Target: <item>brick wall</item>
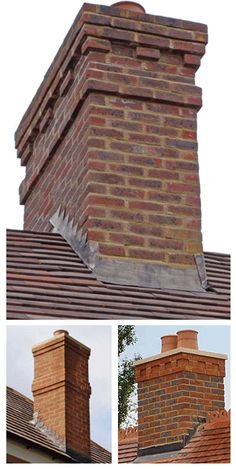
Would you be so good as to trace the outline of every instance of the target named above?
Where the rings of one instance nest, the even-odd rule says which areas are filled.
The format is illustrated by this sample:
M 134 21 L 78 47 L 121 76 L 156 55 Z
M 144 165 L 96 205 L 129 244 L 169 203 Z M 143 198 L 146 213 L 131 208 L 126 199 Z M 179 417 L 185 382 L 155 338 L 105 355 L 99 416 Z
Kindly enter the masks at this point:
M 224 393 L 225 359 L 214 354 L 194 353 L 178 350 L 174 353 L 169 352 L 159 355 L 157 359 L 136 366 L 136 377 L 138 384 L 138 417 L 139 447 L 140 453 L 150 452 L 150 448 L 157 452 L 173 449 L 177 449 L 184 445 L 197 426 L 207 415 L 209 411 L 224 408 Z
M 25 229 L 51 231 L 49 220 L 60 205 L 87 235 L 88 241 L 98 241 L 101 256 L 145 261 L 172 266 L 188 267 L 196 264 L 193 255 L 202 254 L 200 192 L 198 169 L 196 121 L 198 111 L 201 106 L 201 89 L 195 86 L 194 78 L 207 42 L 206 26 L 200 24 L 134 13 L 96 5 L 85 5 L 82 9 L 16 133 L 16 144 L 22 164 L 26 164 L 26 176 L 20 188 L 21 203 L 25 204 Z
M 58 439 L 64 449 L 69 453 L 80 457 L 86 460 L 90 460 L 90 430 L 89 407 L 90 386 L 88 379 L 88 360 L 90 352 L 88 348 L 79 343 L 63 332 L 52 339 L 41 344 L 33 348 L 34 361 L 35 365 L 34 372 L 34 381 L 32 387 L 34 399 L 34 411 L 36 419 L 40 422 Z

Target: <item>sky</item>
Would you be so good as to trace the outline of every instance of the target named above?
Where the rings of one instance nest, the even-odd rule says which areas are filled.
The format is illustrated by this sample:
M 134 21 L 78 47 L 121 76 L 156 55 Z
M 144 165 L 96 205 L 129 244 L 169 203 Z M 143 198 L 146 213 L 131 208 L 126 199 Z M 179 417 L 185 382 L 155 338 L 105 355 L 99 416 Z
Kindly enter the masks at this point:
M 107 449 L 111 451 L 111 347 L 111 326 L 96 326 L 92 325 L 86 326 L 68 326 L 64 324 L 59 326 L 22 326 L 20 325 L 7 327 L 7 385 L 13 388 L 32 399 L 31 387 L 33 379 L 33 356 L 31 351 L 32 346 L 40 343 L 45 340 L 50 339 L 53 335 L 53 331 L 60 329 L 66 329 L 70 335 L 91 349 L 91 353 L 89 361 L 89 379 L 92 390 L 90 401 L 91 437 L 93 440 Z
M 189 329 L 198 331 L 198 341 L 199 351 L 214 352 L 212 353 L 226 354 L 228 357 L 226 364 L 225 395 L 225 406 L 227 410 L 230 408 L 230 327 L 221 325 L 217 326 L 214 325 L 210 326 L 201 326 L 193 324 L 185 326 L 178 326 L 174 325 L 170 326 L 163 325 L 153 326 L 155 325 L 137 326 L 135 328 L 137 341 L 134 345 L 128 346 L 121 356 L 121 358 L 127 357 L 128 358 L 133 358 L 135 354 L 145 358 L 161 353 L 161 337 L 165 335 L 174 334 L 179 330 Z
M 196 1 L 186 0 L 146 0 L 142 3 L 148 13 L 207 23 L 209 28 L 209 42 L 201 67 L 196 76 L 196 83 L 203 88 L 203 108 L 199 111 L 198 124 L 199 158 L 201 183 L 203 236 L 204 249 L 226 253 L 231 252 L 233 246 L 232 207 L 230 202 L 232 198 L 232 188 L 234 184 L 233 159 L 232 149 L 234 148 L 234 124 L 232 102 L 235 98 L 235 77 L 231 69 L 233 57 L 234 27 L 233 0 L 226 0 L 223 6 L 221 1 L 200 0 Z M 2 171 L 3 210 L 7 227 L 22 229 L 23 207 L 19 206 L 18 187 L 24 176 L 24 168 L 21 168 L 14 149 L 14 132 L 34 95 L 82 4 L 80 0 L 68 0 L 64 2 L 56 0 L 10 0 L 1 3 L 2 12 L 0 14 L 2 41 L 2 63 L 5 63 L 1 89 L 1 106 L 4 131 L 1 136 L 2 154 L 4 161 L 4 171 Z M 112 5 L 110 1 L 102 0 L 103 5 Z

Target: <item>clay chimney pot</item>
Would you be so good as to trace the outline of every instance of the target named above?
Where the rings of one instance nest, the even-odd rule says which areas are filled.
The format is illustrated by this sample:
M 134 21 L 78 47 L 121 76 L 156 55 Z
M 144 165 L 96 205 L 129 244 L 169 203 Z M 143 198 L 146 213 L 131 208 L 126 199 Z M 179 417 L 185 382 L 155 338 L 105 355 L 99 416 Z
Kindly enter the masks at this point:
M 183 331 L 178 331 L 177 334 L 178 339 L 177 346 L 179 348 L 185 348 L 198 350 L 198 337 L 197 339 L 198 332 L 193 330 L 181 330 Z
M 56 337 L 62 335 L 64 335 L 69 336 L 69 335 L 68 331 L 64 330 L 60 329 L 62 330 L 57 330 L 53 332 L 53 335 Z
M 117 2 L 113 4 L 112 3 L 112 8 L 113 7 L 126 10 L 133 11 L 139 13 L 145 13 L 145 10 L 142 5 L 139 4 L 135 2 L 123 1 L 119 1 L 121 2 Z
M 177 348 L 177 335 L 168 335 L 161 337 L 162 345 L 161 353 L 163 353 L 174 349 Z

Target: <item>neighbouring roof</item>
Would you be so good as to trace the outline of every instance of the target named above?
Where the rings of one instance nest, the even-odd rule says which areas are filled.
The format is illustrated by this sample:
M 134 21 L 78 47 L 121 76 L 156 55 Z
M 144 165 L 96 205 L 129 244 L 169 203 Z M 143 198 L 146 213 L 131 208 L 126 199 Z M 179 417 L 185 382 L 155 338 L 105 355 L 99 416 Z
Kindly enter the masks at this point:
M 33 401 L 15 390 L 8 387 L 7 390 L 7 432 L 14 437 L 22 439 L 36 445 L 42 449 L 51 451 L 64 459 L 68 462 L 73 462 L 73 459 L 59 448 L 56 443 L 52 441 L 49 437 L 44 434 L 32 423 L 33 415 Z M 111 453 L 96 443 L 91 440 L 91 455 L 92 463 L 111 463 Z
M 34 232 L 14 230 L 7 230 L 7 319 L 56 319 L 60 318 L 95 319 L 230 319 L 229 297 L 230 293 L 230 257 L 224 254 L 208 253 L 204 254 L 209 285 L 213 291 L 195 292 L 148 288 L 105 283 L 98 280 L 93 273 L 82 261 L 60 234 Z
M 123 437 L 119 435 L 119 462 L 134 462 L 160 464 L 170 463 L 172 464 L 179 463 L 180 464 L 187 463 L 191 464 L 195 463 L 230 463 L 230 411 L 223 410 L 219 411 L 210 412 L 205 424 L 200 425 L 188 444 L 182 449 L 174 454 L 160 454 L 145 456 L 141 458 L 137 458 L 138 442 L 138 434 L 136 429 L 136 438 L 130 438 L 129 435 Z M 134 450 L 132 451 L 136 442 L 136 455 Z
M 119 429 L 119 434 L 118 457 L 118 463 L 130 463 L 134 461 L 136 459 L 138 450 L 138 428 L 136 427 L 129 427 L 126 429 Z

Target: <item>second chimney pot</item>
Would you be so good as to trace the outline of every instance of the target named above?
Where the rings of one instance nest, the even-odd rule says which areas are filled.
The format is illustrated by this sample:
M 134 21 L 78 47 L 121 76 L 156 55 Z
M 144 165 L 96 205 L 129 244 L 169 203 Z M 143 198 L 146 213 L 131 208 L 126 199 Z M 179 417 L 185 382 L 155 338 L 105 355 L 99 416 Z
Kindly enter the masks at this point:
M 178 339 L 177 346 L 179 348 L 185 348 L 198 350 L 198 332 L 194 330 L 181 330 L 183 331 L 178 331 L 177 334 Z

